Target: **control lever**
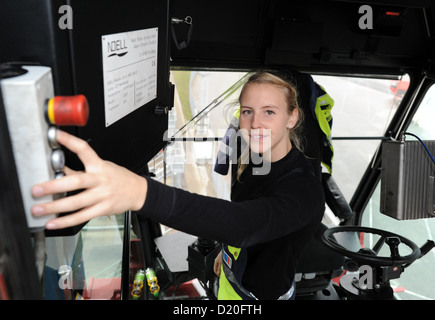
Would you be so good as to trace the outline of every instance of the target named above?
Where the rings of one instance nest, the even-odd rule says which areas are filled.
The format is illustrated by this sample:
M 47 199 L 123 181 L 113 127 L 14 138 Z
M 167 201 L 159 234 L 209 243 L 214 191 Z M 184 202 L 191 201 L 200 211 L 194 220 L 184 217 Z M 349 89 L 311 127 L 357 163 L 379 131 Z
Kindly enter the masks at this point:
M 427 240 L 427 241 L 424 245 L 420 247 L 420 255 L 416 260 L 421 258 L 424 256 L 431 250 L 435 247 L 435 242 L 431 240 Z M 404 266 L 406 268 L 410 266 L 412 264 L 410 263 Z
M 421 254 L 420 258 L 427 254 L 427 253 L 435 247 L 435 242 L 431 240 L 427 240 L 427 242 L 420 248 Z
M 386 242 L 390 248 L 391 254 L 391 256 L 393 259 L 400 258 L 399 250 L 398 247 L 401 242 L 401 240 L 397 237 L 387 237 L 386 240 Z

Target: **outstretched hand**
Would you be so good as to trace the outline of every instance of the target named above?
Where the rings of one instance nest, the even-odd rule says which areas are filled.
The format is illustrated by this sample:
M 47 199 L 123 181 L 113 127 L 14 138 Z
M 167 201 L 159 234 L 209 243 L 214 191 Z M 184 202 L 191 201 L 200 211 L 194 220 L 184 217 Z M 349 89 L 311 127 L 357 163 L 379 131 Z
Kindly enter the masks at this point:
M 74 212 L 74 213 L 47 221 L 46 229 L 61 229 L 80 224 L 97 217 L 119 214 L 129 210 L 139 210 L 144 204 L 147 191 L 147 181 L 142 177 L 118 165 L 100 158 L 87 142 L 58 129 L 57 136 L 57 141 L 77 155 L 84 165 L 84 171 L 75 171 L 65 166 L 64 170 L 65 176 L 59 179 L 49 181 L 33 186 L 31 192 L 34 197 L 38 197 L 84 189 L 82 192 L 50 202 L 36 205 L 32 207 L 32 215 L 37 216 L 49 215 L 67 212 Z

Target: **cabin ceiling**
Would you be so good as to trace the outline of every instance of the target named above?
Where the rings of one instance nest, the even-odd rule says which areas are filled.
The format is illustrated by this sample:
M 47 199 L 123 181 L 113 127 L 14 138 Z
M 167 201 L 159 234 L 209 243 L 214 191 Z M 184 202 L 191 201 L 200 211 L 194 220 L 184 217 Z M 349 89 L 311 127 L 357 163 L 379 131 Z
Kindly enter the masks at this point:
M 173 67 L 238 68 L 258 68 L 285 67 L 308 70 L 339 70 L 356 73 L 378 72 L 382 70 L 400 73 L 408 69 L 423 70 L 427 71 L 433 69 L 435 53 L 435 5 L 433 1 L 426 0 L 414 1 L 338 1 L 326 0 L 320 1 L 306 0 L 289 1 L 285 0 L 215 1 L 186 0 L 171 2 L 171 16 L 183 19 L 189 15 L 193 22 L 191 37 L 188 47 L 179 50 L 172 44 L 171 55 Z M 175 36 L 179 42 L 186 40 L 189 25 L 184 23 L 173 24 Z M 369 11 L 364 11 L 364 5 L 369 6 L 372 12 L 371 19 Z M 368 27 L 371 22 L 373 28 L 361 28 L 359 21 Z

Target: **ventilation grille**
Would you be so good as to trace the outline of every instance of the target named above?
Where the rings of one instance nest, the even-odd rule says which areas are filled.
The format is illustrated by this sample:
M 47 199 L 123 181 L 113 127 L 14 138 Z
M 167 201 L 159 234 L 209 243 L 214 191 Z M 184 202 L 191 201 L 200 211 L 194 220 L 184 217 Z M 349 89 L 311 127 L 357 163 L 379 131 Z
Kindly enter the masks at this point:
M 411 220 L 435 217 L 435 191 L 434 187 L 435 165 L 427 153 L 422 144 L 418 141 L 386 141 L 382 143 L 382 159 L 381 188 L 380 211 L 384 214 L 399 220 Z M 435 156 L 435 141 L 423 141 L 431 153 Z

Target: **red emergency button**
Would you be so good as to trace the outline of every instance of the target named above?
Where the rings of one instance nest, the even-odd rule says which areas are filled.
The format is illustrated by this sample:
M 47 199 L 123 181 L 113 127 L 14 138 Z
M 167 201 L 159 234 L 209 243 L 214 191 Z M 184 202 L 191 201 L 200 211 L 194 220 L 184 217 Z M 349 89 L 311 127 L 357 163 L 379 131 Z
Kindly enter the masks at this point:
M 73 96 L 56 96 L 48 100 L 46 114 L 49 123 L 61 126 L 82 126 L 86 125 L 89 115 L 89 108 L 87 100 L 84 95 L 77 95 Z

